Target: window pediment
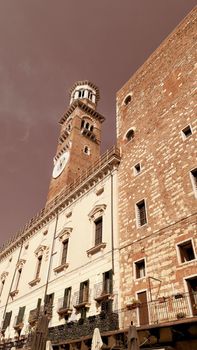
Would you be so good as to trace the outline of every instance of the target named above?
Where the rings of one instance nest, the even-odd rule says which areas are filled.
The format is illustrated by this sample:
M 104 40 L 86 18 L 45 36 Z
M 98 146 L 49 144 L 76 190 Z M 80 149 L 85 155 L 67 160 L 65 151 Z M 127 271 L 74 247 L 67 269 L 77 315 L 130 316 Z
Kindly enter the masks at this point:
M 100 204 L 102 205 L 97 205 L 91 210 L 92 211 L 88 214 L 89 220 L 93 221 L 92 220 L 94 221 L 95 220 L 104 214 L 104 212 L 107 206 L 106 204 Z
M 23 267 L 26 261 L 25 259 L 21 259 L 17 262 L 16 266 L 18 270 L 19 269 Z
M 36 252 L 34 252 L 37 257 L 38 257 L 44 254 L 44 251 L 48 248 L 44 245 L 40 245 L 35 251 Z
M 68 227 L 64 227 L 66 228 L 62 229 L 58 235 L 59 240 L 62 242 L 69 238 L 71 233 L 73 229 L 74 228 Z
M 8 272 L 4 271 L 1 275 L 0 278 L 2 281 L 5 280 L 8 275 Z

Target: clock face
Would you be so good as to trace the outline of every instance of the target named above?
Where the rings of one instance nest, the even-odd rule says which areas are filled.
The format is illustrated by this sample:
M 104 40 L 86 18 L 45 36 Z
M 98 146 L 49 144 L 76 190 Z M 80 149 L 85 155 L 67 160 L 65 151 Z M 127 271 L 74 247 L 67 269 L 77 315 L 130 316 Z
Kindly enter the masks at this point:
M 56 178 L 61 174 L 65 167 L 68 161 L 69 157 L 69 151 L 65 152 L 64 152 L 56 162 L 54 166 L 53 172 L 52 174 L 53 178 Z

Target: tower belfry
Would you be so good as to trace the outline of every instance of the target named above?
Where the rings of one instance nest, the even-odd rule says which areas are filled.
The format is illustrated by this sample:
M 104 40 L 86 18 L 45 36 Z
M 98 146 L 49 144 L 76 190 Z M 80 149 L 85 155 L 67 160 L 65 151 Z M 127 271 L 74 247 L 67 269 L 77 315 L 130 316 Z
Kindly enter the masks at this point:
M 88 81 L 79 81 L 70 89 L 70 104 L 68 109 L 61 118 L 59 122 L 61 126 L 60 135 L 58 139 L 57 151 L 54 157 L 54 165 L 47 199 L 47 203 L 55 197 L 67 186 L 75 180 L 80 173 L 88 168 L 100 155 L 101 129 L 101 124 L 105 118 L 96 111 L 97 104 L 99 100 L 99 89 L 92 83 Z

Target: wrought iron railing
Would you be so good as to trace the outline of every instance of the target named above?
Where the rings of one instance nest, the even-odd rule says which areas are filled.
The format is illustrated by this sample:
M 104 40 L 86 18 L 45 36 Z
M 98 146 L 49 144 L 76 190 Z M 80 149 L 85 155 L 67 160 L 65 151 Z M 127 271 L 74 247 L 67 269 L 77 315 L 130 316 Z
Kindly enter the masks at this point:
M 112 294 L 113 290 L 113 281 L 111 280 L 106 280 L 106 281 L 98 283 L 94 285 L 94 299 L 96 299 L 102 296 L 103 295 L 105 295 Z
M 139 326 L 149 324 L 160 324 L 172 321 L 183 320 L 188 317 L 197 316 L 197 293 L 191 293 L 179 293 L 178 294 L 164 297 L 161 297 L 156 300 L 150 301 L 146 303 L 134 302 L 130 302 L 126 305 L 126 309 L 123 310 L 123 314 L 121 318 L 123 323 L 123 327 L 127 326 L 127 323 L 132 321 L 134 325 Z

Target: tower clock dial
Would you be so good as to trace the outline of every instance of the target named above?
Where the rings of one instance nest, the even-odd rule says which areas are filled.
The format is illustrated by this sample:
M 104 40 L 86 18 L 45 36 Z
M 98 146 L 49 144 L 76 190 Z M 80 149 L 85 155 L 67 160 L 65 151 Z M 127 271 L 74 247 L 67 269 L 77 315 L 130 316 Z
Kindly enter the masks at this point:
M 56 162 L 53 169 L 53 173 L 52 174 L 53 178 L 56 178 L 61 174 L 65 167 L 68 161 L 69 157 L 69 151 L 65 151 L 67 152 L 64 152 Z

